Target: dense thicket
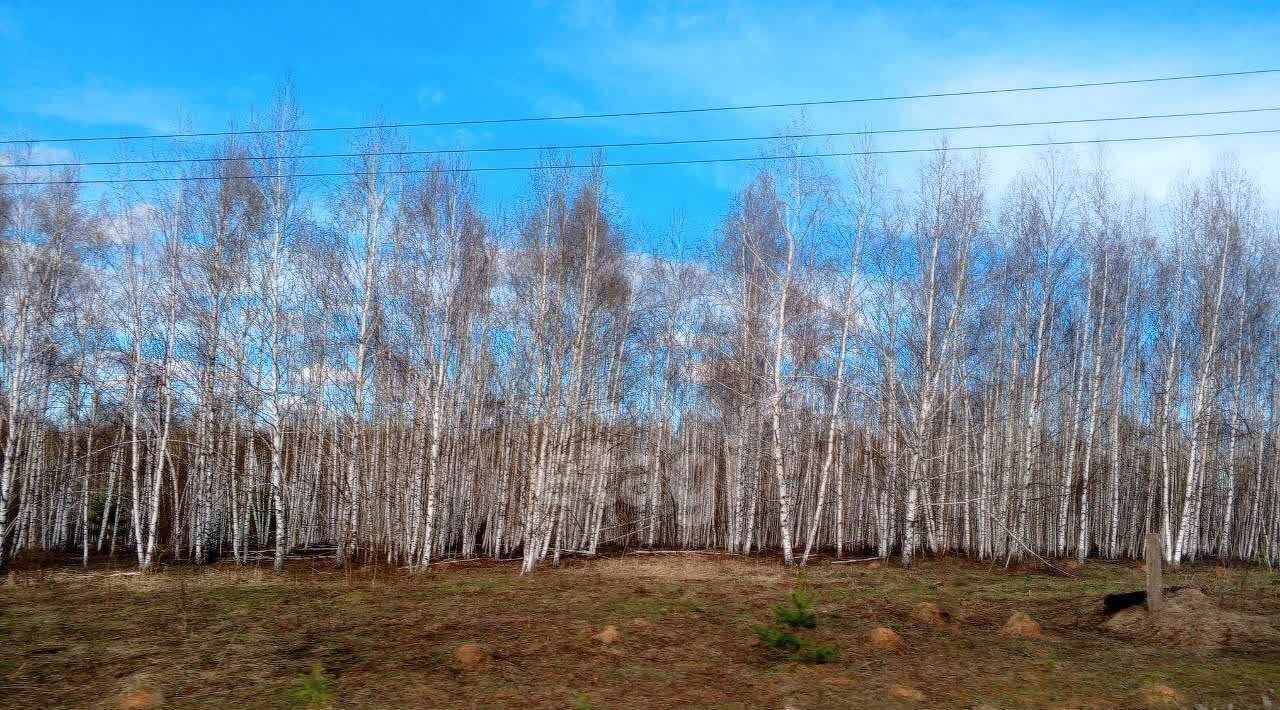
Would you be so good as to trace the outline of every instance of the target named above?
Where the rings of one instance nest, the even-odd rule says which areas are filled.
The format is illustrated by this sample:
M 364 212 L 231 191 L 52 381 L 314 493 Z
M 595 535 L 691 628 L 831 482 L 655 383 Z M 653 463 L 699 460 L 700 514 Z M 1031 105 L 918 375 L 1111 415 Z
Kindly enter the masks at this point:
M 3 444 L 2 562 L 30 547 L 134 555 L 144 569 L 161 559 L 284 558 L 295 548 L 336 548 L 339 560 L 382 558 L 417 568 L 450 556 L 521 556 L 525 566 L 617 545 L 781 551 L 787 560 L 864 549 L 902 556 L 951 550 L 977 557 L 1140 556 L 1144 532 L 1161 533 L 1169 559 L 1280 557 L 1280 383 L 1277 379 L 1277 233 L 1251 180 L 1227 160 L 1205 176 L 1178 180 L 1159 203 L 1117 185 L 1101 161 L 1043 152 L 1009 185 L 993 191 L 979 157 L 939 152 L 920 164 L 913 184 L 895 190 L 871 158 L 843 164 L 800 158 L 784 143 L 734 199 L 715 234 L 672 234 L 696 259 L 645 256 L 600 171 L 562 169 L 548 156 L 515 211 L 487 214 L 464 163 L 404 164 L 398 135 L 373 131 L 342 182 L 298 178 L 301 133 L 265 133 L 245 144 L 229 139 L 180 169 L 214 179 L 114 186 L 90 199 L 78 184 L 0 187 L 0 440 Z M 300 115 L 285 97 L 261 127 L 295 128 Z M 12 168 L 0 172 L 10 182 L 76 177 Z

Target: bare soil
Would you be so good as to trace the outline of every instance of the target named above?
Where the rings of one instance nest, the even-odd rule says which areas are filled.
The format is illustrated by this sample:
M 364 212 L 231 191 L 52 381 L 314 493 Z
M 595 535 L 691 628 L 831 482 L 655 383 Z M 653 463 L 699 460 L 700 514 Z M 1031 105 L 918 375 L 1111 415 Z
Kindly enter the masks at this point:
M 1280 646 L 1266 633 L 1230 633 L 1230 643 L 1188 648 L 1155 636 L 1104 627 L 1101 596 L 1143 587 L 1137 564 L 1087 563 L 1066 576 L 1038 566 L 1012 568 L 952 558 L 924 559 L 911 569 L 813 561 L 802 573 L 770 559 L 707 554 L 653 554 L 578 560 L 521 577 L 515 564 L 480 561 L 440 565 L 421 575 L 375 566 L 337 570 L 320 560 L 299 562 L 280 576 L 261 568 L 177 567 L 143 576 L 99 564 L 86 573 L 73 566 L 20 570 L 0 586 L 0 707 L 172 708 L 407 707 L 637 708 L 1032 707 L 1262 706 L 1280 694 Z M 1198 587 L 1193 613 L 1233 622 L 1246 615 L 1251 627 L 1280 628 L 1280 575 L 1258 569 L 1189 566 L 1167 574 L 1168 583 Z M 759 644 L 752 628 L 769 621 L 771 608 L 799 583 L 813 590 L 820 622 L 812 637 L 839 646 L 841 658 L 829 664 L 805 664 Z M 1029 615 L 1044 631 L 1036 638 L 1000 633 L 1015 611 Z M 884 626 L 903 638 L 900 650 L 874 648 L 869 633 Z M 309 676 L 324 692 L 299 694 Z M 598 636 L 612 626 L 611 643 Z

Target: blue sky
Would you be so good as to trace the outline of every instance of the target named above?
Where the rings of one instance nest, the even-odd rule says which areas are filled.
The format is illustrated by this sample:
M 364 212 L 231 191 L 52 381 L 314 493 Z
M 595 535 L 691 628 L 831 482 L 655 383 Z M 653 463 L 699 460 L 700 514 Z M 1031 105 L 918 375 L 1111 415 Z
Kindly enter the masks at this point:
M 513 4 L 447 3 L 198 3 L 182 9 L 170 2 L 94 3 L 0 2 L 0 136 L 67 136 L 173 130 L 186 118 L 194 129 L 219 129 L 243 122 L 284 77 L 293 77 L 310 125 L 362 123 L 381 115 L 392 121 L 439 120 L 787 101 L 1088 81 L 1279 66 L 1280 8 L 1269 3 L 1173 5 L 1141 1 L 1122 5 L 1078 3 L 1034 9 L 982 3 L 956 3 L 909 10 L 896 4 L 613 3 L 602 1 Z M 803 119 L 814 130 L 911 127 L 1280 105 L 1280 74 L 1218 81 L 811 109 Z M 759 111 L 726 114 L 411 131 L 406 137 L 414 147 L 469 147 L 768 134 L 798 119 L 795 112 Z M 750 168 L 741 164 L 611 170 L 609 183 L 636 234 L 663 232 L 673 213 L 683 213 L 694 238 L 714 227 Z M 1108 159 L 1120 177 L 1160 197 L 1173 175 L 1202 171 L 1221 153 L 1232 150 L 1269 192 L 1280 187 L 1280 138 L 1235 137 L 1111 148 Z M 1280 127 L 1280 113 L 1097 127 L 973 131 L 948 137 L 954 144 Z M 756 152 L 750 145 L 616 150 L 606 157 L 613 160 L 734 156 Z M 494 208 L 513 205 L 527 180 L 519 174 L 481 174 L 479 187 Z M 1026 149 L 988 154 L 993 180 L 1000 185 L 1031 157 Z M 889 172 L 905 185 L 919 158 L 887 158 Z M 885 148 L 932 144 L 927 136 L 897 136 L 878 141 Z M 477 156 L 475 164 L 526 164 L 532 156 Z M 76 148 L 83 158 L 106 158 L 116 149 L 108 144 Z M 341 137 L 313 138 L 311 150 L 342 148 Z M 814 149 L 848 150 L 848 140 L 812 143 Z M 666 251 L 659 238 L 639 236 L 640 248 Z

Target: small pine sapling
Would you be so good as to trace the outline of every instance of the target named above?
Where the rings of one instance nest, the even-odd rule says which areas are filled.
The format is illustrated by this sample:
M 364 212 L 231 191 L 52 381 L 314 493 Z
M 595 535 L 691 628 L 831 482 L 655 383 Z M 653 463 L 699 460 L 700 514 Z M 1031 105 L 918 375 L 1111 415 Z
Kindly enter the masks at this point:
M 817 625 L 817 617 L 813 610 L 814 597 L 812 593 L 807 591 L 802 588 L 798 588 L 790 593 L 790 604 L 778 604 L 773 606 L 774 616 L 777 623 L 796 629 L 814 629 Z
M 800 639 L 794 632 L 779 630 L 766 626 L 756 626 L 755 631 L 760 640 L 766 645 L 779 650 L 790 652 L 798 650 L 801 645 Z
M 756 635 L 764 645 L 787 654 L 804 662 L 817 663 L 826 663 L 836 660 L 840 654 L 834 644 L 819 642 L 802 633 L 815 629 L 819 623 L 813 608 L 815 596 L 801 586 L 790 593 L 789 602 L 773 605 L 774 626 L 759 625 L 754 628 Z
M 312 668 L 310 673 L 298 676 L 287 693 L 291 706 L 308 710 L 327 710 L 334 706 L 335 700 L 331 685 L 331 680 L 324 670 L 321 664 L 316 663 Z

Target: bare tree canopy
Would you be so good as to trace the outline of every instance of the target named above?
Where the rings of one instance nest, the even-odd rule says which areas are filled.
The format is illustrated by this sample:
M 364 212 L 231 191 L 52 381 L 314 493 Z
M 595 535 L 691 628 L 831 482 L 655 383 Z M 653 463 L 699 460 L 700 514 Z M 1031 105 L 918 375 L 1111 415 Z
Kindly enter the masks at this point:
M 563 156 L 545 155 L 514 210 L 489 211 L 460 157 L 409 156 L 395 127 L 366 129 L 339 184 L 310 182 L 286 156 L 305 151 L 302 113 L 287 87 L 245 135 L 224 136 L 203 155 L 202 178 L 84 194 L 72 168 L 32 185 L 0 184 L 0 456 L 0 566 L 27 549 L 58 549 L 90 555 L 130 551 L 144 570 L 160 560 L 284 559 L 295 548 L 333 548 L 340 560 L 386 559 L 418 570 L 446 557 L 519 557 L 525 568 L 618 545 L 779 552 L 788 563 L 870 549 L 882 555 L 957 552 L 977 558 L 1142 557 L 1146 533 L 1159 533 L 1170 563 L 1212 557 L 1280 561 L 1280 326 L 1280 239 L 1258 188 L 1229 159 L 1157 202 L 1116 185 L 1102 159 L 1086 166 L 1057 148 L 1032 155 L 1009 186 L 992 187 L 980 155 L 938 151 L 924 158 L 909 189 L 894 189 L 868 146 L 847 162 L 820 161 L 784 139 L 730 204 L 714 234 L 691 234 L 678 218 L 670 229 L 680 257 L 643 254 L 600 165 L 565 170 Z

